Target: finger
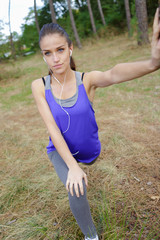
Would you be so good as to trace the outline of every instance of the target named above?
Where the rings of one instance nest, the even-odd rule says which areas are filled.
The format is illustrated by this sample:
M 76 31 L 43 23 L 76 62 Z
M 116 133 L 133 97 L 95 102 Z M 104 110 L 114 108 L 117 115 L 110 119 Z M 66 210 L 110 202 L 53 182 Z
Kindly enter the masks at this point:
M 74 195 L 73 192 L 73 183 L 70 183 L 69 190 L 71 195 L 73 196 Z
M 67 179 L 66 186 L 66 190 L 69 191 L 69 181 Z
M 79 197 L 79 191 L 78 184 L 74 184 L 74 189 L 77 197 Z
M 155 44 L 159 38 L 160 30 L 160 23 L 159 25 L 155 25 L 153 29 L 153 33 L 152 40 Z
M 157 8 L 155 15 L 153 25 L 154 30 L 155 29 L 159 22 L 159 8 Z
M 158 25 L 154 30 L 153 36 L 152 39 L 153 43 L 156 44 L 158 39 L 159 39 L 160 29 L 160 28 Z
M 82 180 L 79 184 L 79 187 L 81 195 L 84 195 L 84 192 Z
M 88 185 L 88 181 L 86 173 L 84 176 L 84 180 L 87 187 Z

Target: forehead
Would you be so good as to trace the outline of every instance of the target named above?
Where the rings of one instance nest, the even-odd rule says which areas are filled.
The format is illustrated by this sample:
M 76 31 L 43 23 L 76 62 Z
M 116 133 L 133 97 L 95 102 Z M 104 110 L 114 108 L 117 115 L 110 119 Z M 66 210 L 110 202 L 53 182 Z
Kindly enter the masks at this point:
M 59 46 L 66 45 L 64 46 L 68 45 L 65 37 L 60 35 L 60 34 L 55 33 L 53 34 L 49 34 L 45 36 L 41 39 L 40 44 L 41 50 L 46 49 L 51 49 L 55 48 L 55 49 L 59 47 Z

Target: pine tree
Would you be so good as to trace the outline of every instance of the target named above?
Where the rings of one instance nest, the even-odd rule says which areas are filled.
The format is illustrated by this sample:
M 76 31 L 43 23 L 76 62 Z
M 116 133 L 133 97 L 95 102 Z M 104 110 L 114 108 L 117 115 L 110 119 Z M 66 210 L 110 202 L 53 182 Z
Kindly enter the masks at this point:
M 90 0 L 87 0 L 88 9 L 90 17 L 92 28 L 93 32 L 96 33 L 96 28 L 93 16 L 92 8 L 91 7 Z
M 148 32 L 148 24 L 147 13 L 146 0 L 135 0 L 136 8 L 136 14 L 138 22 L 138 45 L 141 45 L 149 43 Z
M 78 48 L 82 48 L 82 47 L 79 37 L 75 23 L 73 13 L 72 12 L 70 0 L 67 0 L 68 6 L 70 17 L 71 23 L 73 30 L 76 41 Z
M 56 17 L 53 5 L 53 1 L 51 0 L 49 0 L 49 4 L 50 8 L 52 21 L 53 23 L 57 23 L 56 18 Z
M 40 32 L 40 27 L 39 26 L 37 14 L 36 5 L 36 0 L 34 0 L 34 6 L 35 20 L 38 33 Z
M 107 25 L 106 24 L 103 12 L 101 4 L 101 1 L 99 0 L 97 0 L 99 10 L 102 21 L 103 25 Z
M 10 13 L 11 3 L 11 1 L 9 0 L 8 11 L 9 25 L 9 29 L 10 35 L 9 39 L 10 38 L 11 52 L 12 57 L 15 59 L 16 58 L 14 45 L 13 41 L 13 37 L 11 29 Z
M 131 37 L 131 16 L 129 4 L 129 0 L 124 0 L 126 13 L 126 17 L 128 30 L 128 36 Z

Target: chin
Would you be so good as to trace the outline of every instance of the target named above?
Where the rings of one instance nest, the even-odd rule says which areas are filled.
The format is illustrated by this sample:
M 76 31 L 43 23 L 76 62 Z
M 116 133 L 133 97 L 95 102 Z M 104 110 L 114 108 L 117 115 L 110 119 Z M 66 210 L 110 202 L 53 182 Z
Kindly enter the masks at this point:
M 53 74 L 60 74 L 60 75 L 65 73 L 64 69 L 54 69 Z
M 63 65 L 63 67 L 56 69 L 54 69 L 52 70 L 54 74 L 61 74 L 59 75 L 64 74 L 65 74 L 68 69 L 68 67 L 64 67 Z

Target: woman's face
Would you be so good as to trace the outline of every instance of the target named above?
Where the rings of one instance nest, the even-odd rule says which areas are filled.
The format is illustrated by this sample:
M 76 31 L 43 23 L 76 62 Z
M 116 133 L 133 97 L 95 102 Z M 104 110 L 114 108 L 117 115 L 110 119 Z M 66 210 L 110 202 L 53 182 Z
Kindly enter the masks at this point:
M 68 68 L 70 68 L 70 49 L 72 50 L 73 47 L 71 46 L 69 47 L 65 37 L 64 37 L 59 34 L 55 33 L 56 34 L 50 34 L 43 37 L 40 43 L 40 47 L 41 49 L 46 62 L 49 67 L 53 72 L 55 74 L 61 74 L 65 73 Z

